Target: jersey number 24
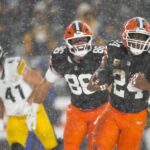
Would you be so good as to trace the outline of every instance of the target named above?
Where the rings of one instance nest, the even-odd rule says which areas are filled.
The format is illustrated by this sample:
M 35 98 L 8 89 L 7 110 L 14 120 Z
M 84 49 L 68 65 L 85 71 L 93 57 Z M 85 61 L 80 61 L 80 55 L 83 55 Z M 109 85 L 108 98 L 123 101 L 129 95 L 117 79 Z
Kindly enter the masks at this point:
M 123 89 L 127 88 L 127 90 L 135 95 L 134 97 L 135 99 L 139 99 L 143 98 L 143 94 L 141 90 L 134 87 L 132 85 L 129 81 L 129 83 L 127 83 L 126 78 L 126 74 L 124 70 L 116 69 L 113 70 L 113 75 L 115 79 L 114 82 L 114 94 L 120 97 L 124 98 L 125 96 L 125 90 Z

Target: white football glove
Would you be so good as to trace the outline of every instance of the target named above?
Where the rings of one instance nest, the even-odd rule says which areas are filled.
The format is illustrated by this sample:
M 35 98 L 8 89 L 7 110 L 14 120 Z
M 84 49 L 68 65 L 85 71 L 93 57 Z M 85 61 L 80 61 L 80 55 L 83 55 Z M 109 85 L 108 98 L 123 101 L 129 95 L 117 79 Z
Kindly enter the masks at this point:
M 108 84 L 104 84 L 99 86 L 101 91 L 103 91 L 107 89 L 108 88 Z
M 136 81 L 136 80 L 140 74 L 141 73 L 136 73 L 136 75 L 135 73 L 131 79 L 131 84 L 134 85 L 135 85 Z
M 40 104 L 34 103 L 32 103 L 30 107 L 28 109 L 26 121 L 27 126 L 30 132 L 31 131 L 36 129 L 36 125 L 37 113 L 39 105 Z
M 3 119 L 0 119 L 0 131 L 4 131 L 4 123 Z

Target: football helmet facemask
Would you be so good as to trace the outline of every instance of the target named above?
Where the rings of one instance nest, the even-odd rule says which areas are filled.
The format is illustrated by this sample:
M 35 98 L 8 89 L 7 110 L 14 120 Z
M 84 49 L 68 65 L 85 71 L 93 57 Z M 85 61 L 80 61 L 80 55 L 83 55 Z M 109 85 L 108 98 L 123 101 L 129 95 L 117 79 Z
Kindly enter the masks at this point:
M 126 24 L 123 25 L 122 32 L 122 37 L 124 46 L 127 47 L 128 50 L 134 55 L 139 55 L 143 53 L 145 51 L 149 51 L 150 49 L 150 25 L 144 18 L 138 17 L 136 17 L 131 19 L 124 23 Z
M 77 20 L 75 21 L 74 21 L 66 28 L 65 35 L 65 41 L 69 49 L 70 53 L 71 53 L 76 56 L 83 57 L 91 50 L 92 46 L 91 47 L 92 39 L 92 32 L 89 26 L 85 23 L 81 21 Z

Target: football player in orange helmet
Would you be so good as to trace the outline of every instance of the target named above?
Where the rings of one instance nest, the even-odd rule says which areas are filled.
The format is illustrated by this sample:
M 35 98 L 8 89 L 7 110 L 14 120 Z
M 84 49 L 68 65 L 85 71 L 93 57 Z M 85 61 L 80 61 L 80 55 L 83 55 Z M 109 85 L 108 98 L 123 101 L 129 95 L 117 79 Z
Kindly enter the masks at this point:
M 135 18 L 124 24 L 122 31 L 123 42 L 126 47 L 130 50 L 132 54 L 136 55 L 140 55 L 141 54 L 145 51 L 149 51 L 150 49 L 150 39 L 149 34 L 150 30 L 150 26 L 147 21 L 142 18 L 140 20 L 141 27 L 137 28 L 138 24 L 136 22 L 136 18 Z M 132 84 L 137 88 L 144 90 L 149 90 L 150 92 L 150 86 L 149 82 L 145 79 L 144 74 L 140 73 L 136 73 L 131 80 Z M 143 29 L 144 27 L 144 31 Z M 148 63 L 148 60 L 147 61 Z
M 146 51 L 150 50 L 150 36 L 149 38 L 150 30 L 150 26 L 148 22 L 143 18 L 138 17 L 134 17 L 136 18 L 133 18 L 124 23 L 122 30 L 122 35 L 123 45 L 134 55 L 139 55 L 143 53 L 145 51 Z
M 148 83 L 150 83 L 150 56 L 149 52 L 150 48 L 150 26 L 148 22 L 143 18 L 139 17 L 135 17 L 127 21 L 124 25 L 122 31 L 122 37 L 123 43 L 118 41 L 112 41 L 108 43 L 107 48 L 107 55 L 99 68 L 94 75 L 96 75 L 97 80 L 101 83 L 100 81 L 106 77 L 110 80 L 104 84 L 112 84 L 109 106 L 107 110 L 97 119 L 96 126 L 93 136 L 93 147 L 92 145 L 93 150 L 111 150 L 115 148 L 115 145 L 117 150 L 140 150 L 142 136 L 145 125 L 147 118 L 147 114 L 148 98 L 149 94 L 148 89 L 140 89 L 135 87 L 132 82 L 132 79 L 136 74 L 143 73 Z M 91 90 L 97 89 L 98 86 L 96 84 L 92 79 L 92 77 L 89 85 Z
M 99 66 L 103 56 L 104 56 L 104 47 L 97 47 L 96 45 L 92 45 L 92 33 L 90 27 L 85 23 L 79 20 L 75 20 L 67 27 L 65 32 L 65 36 L 66 45 L 61 47 L 56 48 L 53 52 L 51 58 L 51 63 L 45 76 L 45 78 L 41 85 L 37 90 L 35 95 L 33 97 L 35 103 L 40 103 L 43 98 L 46 94 L 49 89 L 54 82 L 57 81 L 60 75 L 64 77 L 69 87 L 70 91 L 71 98 L 71 102 L 68 107 L 67 112 L 67 118 L 64 133 L 64 150 L 79 150 L 82 142 L 86 135 L 88 135 L 88 145 L 86 149 L 91 150 L 91 142 L 92 132 L 95 126 L 94 122 L 99 114 L 101 114 L 105 108 L 107 104 L 108 98 L 108 91 L 103 87 L 103 91 L 97 92 L 88 90 L 87 87 L 89 80 L 96 69 Z
M 77 21 L 74 22 L 68 26 L 65 32 L 65 40 L 70 52 L 71 53 L 76 56 L 83 57 L 90 51 L 92 50 L 92 33 L 91 29 L 90 29 L 88 25 L 83 22 Z

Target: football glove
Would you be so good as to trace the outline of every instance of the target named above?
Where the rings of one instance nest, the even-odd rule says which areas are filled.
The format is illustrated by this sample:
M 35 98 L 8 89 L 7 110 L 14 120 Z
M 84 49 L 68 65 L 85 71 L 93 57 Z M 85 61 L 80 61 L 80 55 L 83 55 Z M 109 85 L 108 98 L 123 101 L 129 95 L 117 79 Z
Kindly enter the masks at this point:
M 142 90 L 148 90 L 149 92 L 150 87 L 150 83 L 148 81 L 145 77 L 143 73 L 136 73 L 131 79 L 131 84 L 135 87 Z
M 140 74 L 141 73 L 136 73 L 136 75 L 135 73 L 131 79 L 131 84 L 134 85 L 136 84 L 136 81 L 137 79 Z
M 26 121 L 27 126 L 30 132 L 31 131 L 36 129 L 36 125 L 37 113 L 39 105 L 40 104 L 34 103 L 32 103 L 30 107 L 28 109 Z
M 89 90 L 94 91 L 103 91 L 107 89 L 108 88 L 108 84 L 106 83 L 102 83 L 97 77 L 95 73 L 91 78 L 87 87 Z

